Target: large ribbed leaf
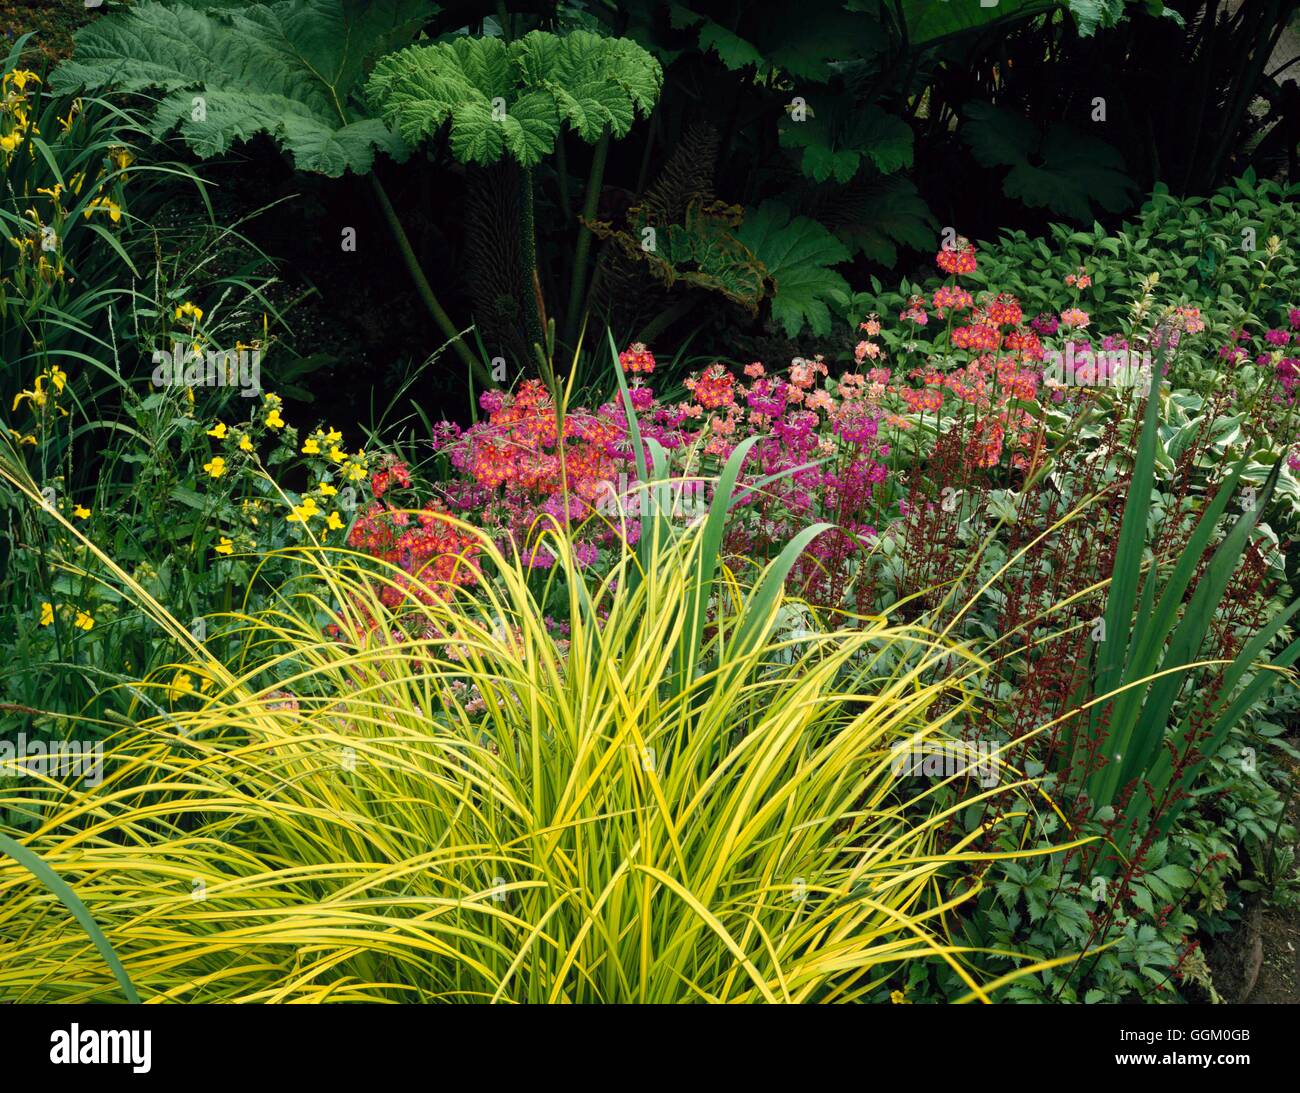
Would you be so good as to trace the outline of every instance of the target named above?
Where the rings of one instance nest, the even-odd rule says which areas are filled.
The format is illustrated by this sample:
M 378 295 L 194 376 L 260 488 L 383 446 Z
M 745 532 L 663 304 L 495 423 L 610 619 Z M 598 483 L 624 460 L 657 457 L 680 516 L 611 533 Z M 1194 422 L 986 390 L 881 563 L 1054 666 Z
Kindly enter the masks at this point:
M 773 284 L 772 315 L 790 337 L 796 337 L 806 323 L 815 335 L 829 334 L 831 321 L 828 303 L 842 304 L 848 302 L 849 284 L 830 266 L 850 259 L 849 251 L 821 224 L 802 216 L 791 218 L 789 210 L 779 202 L 769 201 L 748 213 L 736 236 L 764 265 Z
M 55 91 L 163 91 L 152 122 L 159 136 L 175 128 L 199 156 L 212 156 L 262 132 L 271 135 L 292 158 L 297 168 L 333 176 L 370 170 L 376 148 L 400 157 L 404 145 L 382 122 L 357 109 L 350 99 L 371 59 L 408 40 L 438 8 L 428 0 L 282 0 L 278 3 L 201 11 L 183 4 L 142 3 L 99 19 L 76 33 L 74 53 L 51 77 Z
M 1088 223 L 1093 218 L 1094 204 L 1114 213 L 1128 206 L 1135 184 L 1126 172 L 1124 158 L 1113 145 L 1064 124 L 1054 124 L 1043 133 L 1020 114 L 980 101 L 966 104 L 960 134 L 981 166 L 1009 169 L 1004 181 L 1004 193 L 1032 207 L 1038 207 Z
M 534 31 L 509 44 L 493 38 L 457 38 L 452 41 L 408 47 L 379 61 L 366 86 L 367 96 L 381 116 L 412 144 L 428 138 L 450 121 L 452 151 L 461 162 L 492 164 L 507 154 L 527 168 L 549 155 L 565 123 L 591 144 L 608 131 L 616 138 L 627 135 L 637 115 L 648 116 L 662 85 L 662 69 L 650 55 L 630 40 L 606 38 L 582 30 L 563 35 Z
M 829 106 L 821 108 L 815 114 L 800 121 L 792 119 L 781 124 L 780 139 L 782 146 L 802 150 L 800 164 L 802 173 L 820 183 L 832 178 L 841 183 L 850 182 L 868 162 L 881 174 L 889 174 L 911 165 L 913 158 L 913 131 L 905 121 L 871 105 L 851 110 L 838 110 Z

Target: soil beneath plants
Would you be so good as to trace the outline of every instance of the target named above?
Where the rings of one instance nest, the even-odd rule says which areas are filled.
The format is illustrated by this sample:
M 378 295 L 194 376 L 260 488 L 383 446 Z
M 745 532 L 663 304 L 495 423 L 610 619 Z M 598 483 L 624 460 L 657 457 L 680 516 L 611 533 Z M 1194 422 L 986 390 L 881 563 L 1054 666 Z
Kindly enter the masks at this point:
M 1241 929 L 1220 939 L 1208 948 L 1207 958 L 1216 988 L 1225 1002 L 1241 1004 L 1300 1004 L 1300 907 L 1288 908 L 1268 906 L 1262 893 L 1253 896 L 1248 904 Z M 1293 793 L 1289 799 L 1286 822 L 1300 831 L 1300 795 Z M 1300 764 L 1292 763 L 1291 773 L 1293 780 L 1300 780 Z M 1296 843 L 1296 860 L 1300 862 L 1300 842 Z

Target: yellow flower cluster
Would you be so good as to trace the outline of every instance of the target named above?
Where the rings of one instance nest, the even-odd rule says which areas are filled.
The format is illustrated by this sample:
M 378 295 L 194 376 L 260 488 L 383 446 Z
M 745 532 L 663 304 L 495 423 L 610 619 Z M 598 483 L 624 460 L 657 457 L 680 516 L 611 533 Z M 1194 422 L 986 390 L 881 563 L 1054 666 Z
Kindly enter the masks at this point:
M 79 608 L 70 608 L 76 614 L 72 622 L 75 627 L 84 631 L 90 631 L 94 626 L 95 622 L 93 615 Z M 38 622 L 40 626 L 47 627 L 53 624 L 55 617 L 55 607 L 50 601 L 46 601 L 41 604 Z M 69 605 L 61 605 L 61 609 L 65 614 L 69 609 Z
M 324 517 L 323 533 L 342 530 L 347 526 L 337 510 L 327 511 L 320 507 L 316 498 L 309 494 L 304 496 L 300 504 L 291 507 L 291 511 L 285 518 L 287 523 L 300 523 L 306 525 L 315 517 Z M 324 494 L 327 487 L 330 494 L 338 492 L 326 483 L 317 489 Z
M 196 693 L 194 678 L 197 674 L 199 681 L 197 692 L 207 693 L 210 689 L 213 681 L 198 669 L 194 668 L 188 671 L 179 669 L 175 672 L 170 683 L 165 685 L 168 697 L 174 702 L 192 694 Z
M 99 196 L 90 200 L 83 210 L 83 216 L 89 220 L 93 212 L 100 211 L 107 213 L 113 223 L 119 223 L 122 218 L 122 211 L 121 206 L 111 199 L 104 196 Z
M 19 250 L 20 270 L 32 269 L 38 279 L 47 285 L 64 280 L 65 270 L 59 230 L 62 222 L 62 210 L 57 204 L 52 223 L 43 223 L 36 208 L 27 208 L 19 222 L 23 224 L 24 234 L 8 236 L 9 242 Z M 43 188 L 37 192 L 54 195 L 61 189 L 57 185 L 53 190 Z
M 299 449 L 302 455 L 316 457 L 317 484 L 301 496 L 285 516 L 286 523 L 309 527 L 316 519 L 324 523 L 315 525 L 320 535 L 346 530 L 348 523 L 332 501 L 340 492 L 334 481 L 361 482 L 369 475 L 371 459 L 363 449 L 351 455 L 342 446 L 343 434 L 333 427 L 321 426 L 307 436 Z M 228 454 L 232 449 L 251 454 L 257 450 L 253 439 L 260 422 L 254 420 L 247 429 L 217 421 L 206 431 L 206 435 L 225 444 Z M 288 430 L 283 443 L 296 443 L 295 434 L 281 413 L 284 400 L 272 393 L 264 393 L 260 425 L 272 431 Z M 221 478 L 231 471 L 231 463 L 219 453 L 203 464 L 203 470 L 213 479 Z M 258 526 L 257 513 L 265 508 L 265 502 L 244 500 L 240 510 L 253 528 Z M 219 555 L 230 556 L 240 544 L 227 535 L 221 535 L 214 549 Z M 182 305 L 185 315 L 200 319 L 202 311 L 190 305 Z M 255 536 L 250 533 L 246 541 L 255 542 Z M 182 307 L 175 311 L 179 319 L 182 315 Z
M 27 208 L 20 219 L 22 230 L 6 238 L 19 251 L 18 284 L 22 288 L 24 278 L 31 276 L 48 287 L 65 279 L 66 272 L 62 247 L 62 240 L 67 214 L 63 202 L 67 192 L 79 197 L 86 182 L 85 170 L 73 173 L 66 183 L 56 180 L 50 186 L 36 186 L 35 195 L 26 190 L 22 196 L 48 199 L 51 207 L 44 221 L 36 208 Z M 0 167 L 7 167 L 21 148 L 35 165 L 41 161 L 36 149 L 42 132 L 32 119 L 33 107 L 30 95 L 41 83 L 41 77 L 32 70 L 18 69 L 0 75 Z M 102 193 L 109 169 L 116 168 L 117 175 L 124 184 L 128 177 L 125 169 L 136 160 L 130 149 L 122 145 L 114 145 L 107 150 L 104 164 L 97 173 L 96 194 L 80 209 L 84 218 L 89 219 L 97 213 L 105 214 L 114 225 L 123 221 L 124 209 L 115 199 Z M 82 100 L 73 100 L 66 117 L 56 117 L 62 134 L 68 134 L 82 111 Z

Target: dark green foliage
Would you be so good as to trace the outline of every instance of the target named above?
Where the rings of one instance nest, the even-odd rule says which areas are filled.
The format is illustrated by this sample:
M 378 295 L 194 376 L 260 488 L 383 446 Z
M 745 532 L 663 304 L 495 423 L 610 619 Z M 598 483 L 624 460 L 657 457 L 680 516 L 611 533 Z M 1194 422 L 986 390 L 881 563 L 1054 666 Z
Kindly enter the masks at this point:
M 349 171 L 368 172 L 377 148 L 395 156 L 403 153 L 402 144 L 382 123 L 358 111 L 352 98 L 370 60 L 408 39 L 437 8 L 427 0 L 282 0 L 273 4 L 201 11 L 184 4 L 143 3 L 92 24 L 77 33 L 74 56 L 56 71 L 55 86 L 63 90 L 163 91 L 154 113 L 153 130 L 161 136 L 176 127 L 198 156 L 214 156 L 259 133 L 268 133 L 291 155 L 298 169 L 337 176 Z

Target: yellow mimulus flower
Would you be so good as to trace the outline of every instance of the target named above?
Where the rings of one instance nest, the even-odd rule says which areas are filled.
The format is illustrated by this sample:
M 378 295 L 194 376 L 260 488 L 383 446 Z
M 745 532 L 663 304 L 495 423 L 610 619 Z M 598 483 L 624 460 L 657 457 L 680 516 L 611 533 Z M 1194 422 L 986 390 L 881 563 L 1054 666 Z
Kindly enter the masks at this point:
M 85 631 L 90 631 L 94 625 L 94 620 L 92 616 L 86 612 L 79 609 L 76 613 L 76 617 L 74 621 L 75 626 Z
M 281 416 L 278 408 L 273 408 L 268 413 L 265 419 L 265 424 L 272 429 L 279 429 L 284 427 L 286 423 Z
M 250 438 L 246 433 L 240 437 L 238 446 L 241 451 L 248 452 L 254 451 L 254 446 Z
M 338 492 L 336 488 L 327 482 L 321 482 L 318 487 L 319 491 L 324 496 L 335 496 Z
M 168 689 L 170 695 L 173 700 L 179 699 L 194 691 L 192 679 L 188 672 L 177 671 Z
M 309 438 L 303 445 L 301 450 L 303 454 L 320 454 L 321 450 L 318 441 L 314 438 Z
M 222 536 L 216 548 L 214 548 L 217 553 L 230 556 L 233 552 L 233 542 L 227 537 Z
M 342 530 L 345 526 L 338 513 L 331 510 L 326 522 L 326 528 L 329 530 Z
M 208 430 L 206 435 L 219 439 L 224 439 L 227 433 L 227 425 L 223 422 L 218 422 L 212 428 Z
M 350 463 L 344 471 L 345 476 L 352 481 L 360 481 L 364 479 L 367 473 L 365 468 L 361 465 L 357 463 Z
M 39 621 L 39 625 L 43 627 L 49 626 L 53 623 L 54 617 L 53 605 L 47 601 L 41 604 L 41 609 Z
M 294 506 L 289 516 L 285 517 L 287 522 L 301 522 L 305 524 L 312 517 L 321 513 L 314 499 L 306 498 L 300 505 Z
M 219 478 L 225 473 L 226 465 L 223 457 L 216 455 L 213 459 L 203 465 L 203 470 L 207 472 L 212 478 Z
M 324 437 L 325 442 L 333 446 L 338 445 L 342 439 L 342 433 L 332 428 L 327 431 Z
M 346 452 L 336 445 L 331 450 L 329 454 L 329 458 L 336 463 L 341 463 L 345 461 L 347 457 Z
M 88 518 L 91 514 L 91 510 L 79 504 L 74 504 L 73 512 L 74 518 L 83 519 Z

